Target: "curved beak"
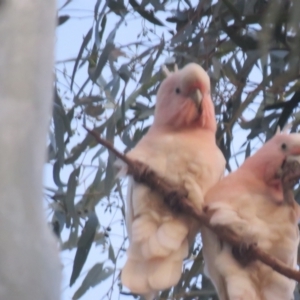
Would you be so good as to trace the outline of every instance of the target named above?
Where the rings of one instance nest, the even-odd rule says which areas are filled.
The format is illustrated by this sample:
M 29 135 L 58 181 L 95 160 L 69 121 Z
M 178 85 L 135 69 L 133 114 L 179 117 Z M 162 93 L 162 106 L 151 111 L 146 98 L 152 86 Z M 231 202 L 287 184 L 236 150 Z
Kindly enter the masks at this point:
M 200 109 L 203 98 L 203 96 L 200 90 L 200 89 L 196 88 L 198 89 L 194 89 L 190 94 L 191 95 L 189 95 L 192 100 L 195 104 L 198 111 Z
M 300 154 L 298 155 L 291 155 L 287 156 L 286 161 L 298 161 L 296 162 L 300 163 Z
M 290 149 L 290 153 L 287 156 L 286 161 L 298 161 L 300 164 L 300 142 L 299 144 L 294 146 L 293 149 Z

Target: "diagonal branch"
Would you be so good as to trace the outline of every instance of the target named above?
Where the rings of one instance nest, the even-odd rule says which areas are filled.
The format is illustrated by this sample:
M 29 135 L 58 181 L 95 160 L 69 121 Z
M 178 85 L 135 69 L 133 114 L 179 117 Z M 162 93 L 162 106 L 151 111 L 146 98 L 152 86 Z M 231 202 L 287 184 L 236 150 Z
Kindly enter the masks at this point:
M 173 212 L 178 213 L 184 212 L 192 216 L 200 221 L 204 225 L 210 229 L 223 240 L 235 247 L 239 247 L 243 246 L 240 238 L 229 229 L 222 226 L 212 226 L 210 223 L 210 217 L 204 212 L 196 212 L 193 207 L 187 199 L 187 194 L 185 190 L 177 187 L 157 174 L 146 165 L 140 162 L 131 159 L 114 148 L 112 144 L 99 136 L 97 132 L 89 129 L 84 126 L 84 127 L 97 141 L 97 142 L 105 147 L 128 165 L 128 174 L 132 175 L 134 179 L 138 182 L 145 184 L 159 192 L 163 197 L 166 204 L 171 208 Z M 247 253 L 254 259 L 259 260 L 281 274 L 289 278 L 300 282 L 300 272 L 287 266 L 279 260 L 269 255 L 254 244 L 249 246 Z M 287 203 L 294 203 L 294 199 L 291 190 L 291 182 L 293 183 L 300 178 L 299 165 L 286 163 L 284 167 L 284 172 L 282 179 Z M 290 167 L 292 169 L 291 176 L 289 172 Z

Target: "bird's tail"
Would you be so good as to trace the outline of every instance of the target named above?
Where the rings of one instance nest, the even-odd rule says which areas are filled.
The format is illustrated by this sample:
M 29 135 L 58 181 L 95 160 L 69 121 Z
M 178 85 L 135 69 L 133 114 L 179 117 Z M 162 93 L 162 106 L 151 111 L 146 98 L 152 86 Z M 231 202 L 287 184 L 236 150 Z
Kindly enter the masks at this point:
M 187 241 L 188 230 L 187 226 L 179 220 L 172 219 L 162 223 L 159 225 L 148 218 L 141 217 L 135 220 L 132 225 L 132 240 L 127 252 L 128 259 L 123 269 L 121 278 L 123 285 L 127 287 L 134 293 L 146 295 L 155 295 L 156 292 L 169 288 L 177 284 L 181 276 L 183 259 L 188 255 L 188 239 Z

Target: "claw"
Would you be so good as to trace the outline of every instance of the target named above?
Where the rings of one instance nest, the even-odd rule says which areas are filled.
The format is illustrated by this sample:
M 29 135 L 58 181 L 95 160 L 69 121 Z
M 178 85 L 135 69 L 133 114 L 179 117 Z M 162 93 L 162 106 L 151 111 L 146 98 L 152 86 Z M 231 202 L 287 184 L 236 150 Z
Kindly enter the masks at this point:
M 200 212 L 202 212 L 202 209 L 204 202 L 203 194 L 201 188 L 197 183 L 192 176 L 188 175 L 185 175 L 183 179 L 183 183 L 184 187 L 188 193 L 188 198 L 191 203 L 192 203 L 193 207 L 199 211 Z

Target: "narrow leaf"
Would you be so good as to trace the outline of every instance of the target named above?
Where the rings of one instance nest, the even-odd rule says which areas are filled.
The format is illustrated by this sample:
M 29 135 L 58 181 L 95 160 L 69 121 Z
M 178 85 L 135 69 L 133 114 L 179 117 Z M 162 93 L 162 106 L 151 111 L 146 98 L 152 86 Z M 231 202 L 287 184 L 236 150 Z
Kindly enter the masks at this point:
M 53 228 L 54 233 L 56 234 L 58 238 L 60 238 L 60 234 L 65 225 L 66 217 L 63 211 L 59 210 L 55 210 L 52 220 Z
M 100 75 L 108 59 L 110 52 L 114 49 L 114 45 L 111 43 L 107 43 L 104 48 L 100 56 L 95 70 L 93 74 L 91 79 L 94 81 L 96 81 Z
M 74 261 L 72 273 L 70 281 L 70 286 L 72 286 L 78 277 L 81 271 L 86 260 L 96 233 L 96 229 L 99 223 L 98 224 L 98 219 L 95 213 L 91 212 L 87 221 L 82 231 L 82 233 L 78 241 L 78 245 Z
M 62 117 L 61 106 L 56 102 L 58 98 L 57 92 L 55 90 L 55 101 L 53 107 L 53 115 L 54 131 L 56 147 L 57 150 L 56 155 L 57 160 L 59 168 L 61 168 L 64 162 L 65 143 L 64 143 L 65 123 Z
M 120 88 L 120 77 L 118 76 L 117 75 L 114 79 L 112 87 L 110 94 L 112 99 L 115 99 Z
M 131 76 L 131 74 L 128 67 L 128 64 L 122 64 L 122 65 L 118 71 L 118 73 L 121 79 L 123 79 L 125 83 L 127 83 Z
M 67 226 L 71 225 L 70 224 L 70 218 L 76 219 L 74 221 L 78 220 L 77 219 L 77 214 L 76 214 L 74 202 L 77 184 L 77 179 L 79 175 L 80 171 L 80 167 L 77 167 L 79 168 L 73 170 L 73 171 L 70 175 L 67 186 L 67 190 L 65 200 L 65 204 L 67 212 Z
M 241 16 L 239 12 L 236 8 L 234 4 L 230 2 L 232 1 L 228 0 L 223 0 L 223 3 L 227 6 L 228 10 L 232 13 L 233 17 L 237 20 L 240 20 L 241 18 Z
M 66 114 L 62 101 L 59 95 L 58 94 L 57 89 L 55 89 L 55 97 L 53 106 L 54 108 L 53 115 L 54 121 L 55 122 L 57 121 L 61 123 L 62 119 L 63 127 L 62 128 L 58 128 L 58 131 L 62 131 L 59 133 L 62 134 L 61 141 L 63 145 L 64 138 L 63 136 L 66 131 L 68 132 L 69 137 L 72 136 L 72 132 L 70 123 L 71 123 L 73 116 L 74 112 L 73 108 Z M 64 144 L 62 148 L 64 152 Z M 58 126 L 62 126 L 61 124 L 58 124 Z
M 97 1 L 94 8 L 94 19 L 96 20 L 98 13 L 101 1 L 102 0 L 97 0 Z
M 83 52 L 85 48 L 89 42 L 92 36 L 93 30 L 93 26 L 88 32 L 86 36 L 84 37 L 83 42 L 81 46 L 77 57 L 75 62 L 71 79 L 70 89 L 72 90 L 74 80 L 77 68 L 80 60 L 82 56 Z
M 59 16 L 58 19 L 58 23 L 57 21 L 58 25 L 59 26 L 65 23 L 70 17 L 69 15 L 62 15 L 64 16 Z
M 120 16 L 125 15 L 127 12 L 127 10 L 122 0 L 106 0 L 107 5 L 111 10 L 112 11 L 116 14 Z
M 114 264 L 116 261 L 116 259 L 112 245 L 110 243 L 109 250 L 109 258 Z
M 251 155 L 251 141 L 249 141 L 246 148 L 245 155 L 245 159 Z
M 129 0 L 129 2 L 136 12 L 139 13 L 139 14 L 150 22 L 156 25 L 163 26 L 165 25 L 160 21 L 160 20 L 155 17 L 153 12 L 152 11 L 148 11 L 144 9 L 134 0 Z
M 231 63 L 231 60 L 230 60 L 224 65 L 223 66 L 223 70 L 226 76 L 230 81 L 233 84 L 237 86 L 239 85 L 239 80 L 238 76 L 234 70 Z
M 53 180 L 55 184 L 59 187 L 62 187 L 66 185 L 61 181 L 60 176 L 60 171 L 61 167 L 58 160 L 54 163 L 53 168 Z
M 124 19 L 124 17 L 121 17 L 117 24 L 116 24 L 114 28 L 110 33 L 107 38 L 106 43 L 111 43 L 111 45 L 114 41 L 115 36 L 117 31 L 122 23 L 123 23 Z
M 144 83 L 148 81 L 151 76 L 153 70 L 154 64 L 154 62 L 152 57 L 151 55 L 144 67 L 144 69 L 142 73 L 141 78 L 140 77 L 139 83 Z
M 101 146 L 100 148 L 95 154 L 92 158 L 91 161 L 91 165 L 93 163 L 94 159 L 100 156 L 106 149 L 104 146 Z
M 101 24 L 101 29 L 98 35 L 99 37 L 99 42 L 103 41 L 102 40 L 103 35 L 106 25 L 106 23 L 107 19 L 106 14 L 105 14 L 102 19 Z
M 222 65 L 220 61 L 215 57 L 212 58 L 213 70 L 214 68 L 213 74 L 215 78 L 215 79 L 219 80 L 222 68 Z
M 115 178 L 115 170 L 114 166 L 115 156 L 113 153 L 109 153 L 109 156 L 107 162 L 106 174 L 104 182 L 105 190 L 105 194 L 107 194 L 108 195 L 110 191 L 114 184 Z M 113 144 L 115 129 L 115 124 L 114 119 L 111 119 L 107 126 L 106 136 L 106 140 L 111 141 Z
M 112 268 L 108 267 L 107 267 L 103 269 L 103 263 L 97 263 L 90 269 L 82 283 L 78 290 L 74 294 L 72 299 L 78 299 L 83 296 L 88 289 L 92 287 L 94 287 L 107 278 L 112 274 L 114 270 Z

